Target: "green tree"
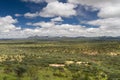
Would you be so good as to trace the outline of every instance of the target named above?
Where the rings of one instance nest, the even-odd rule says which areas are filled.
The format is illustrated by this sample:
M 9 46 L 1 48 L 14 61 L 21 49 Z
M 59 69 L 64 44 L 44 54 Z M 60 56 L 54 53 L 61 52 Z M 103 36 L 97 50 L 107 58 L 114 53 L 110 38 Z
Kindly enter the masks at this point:
M 14 71 L 15 73 L 18 78 L 18 80 L 21 80 L 21 77 L 23 77 L 23 75 L 26 71 L 26 70 L 25 66 L 19 65 L 17 65 L 14 69 Z
M 35 66 L 29 66 L 27 72 L 27 73 L 30 78 L 30 80 L 38 80 L 38 71 L 39 69 Z

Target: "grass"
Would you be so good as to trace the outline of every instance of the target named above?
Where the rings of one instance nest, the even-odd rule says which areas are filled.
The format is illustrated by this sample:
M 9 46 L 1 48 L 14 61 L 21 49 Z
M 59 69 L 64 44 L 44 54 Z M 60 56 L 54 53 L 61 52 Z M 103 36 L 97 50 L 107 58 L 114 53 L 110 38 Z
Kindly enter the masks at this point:
M 0 44 L 0 62 L 0 80 L 19 80 L 17 79 L 24 80 L 97 80 L 111 80 L 120 78 L 119 76 L 120 74 L 120 41 L 91 41 L 87 40 L 89 41 L 1 41 Z M 66 66 L 64 67 L 50 67 L 49 64 L 63 64 Z M 72 61 L 75 63 L 68 65 L 66 65 L 65 62 L 67 61 Z M 79 64 L 75 64 L 78 62 L 84 62 L 89 64 L 83 64 L 85 63 Z

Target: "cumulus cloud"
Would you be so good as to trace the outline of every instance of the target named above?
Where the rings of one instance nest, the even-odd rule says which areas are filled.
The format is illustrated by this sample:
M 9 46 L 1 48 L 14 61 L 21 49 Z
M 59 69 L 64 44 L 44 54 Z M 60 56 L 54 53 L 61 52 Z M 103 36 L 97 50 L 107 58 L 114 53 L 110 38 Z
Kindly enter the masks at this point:
M 78 4 L 84 5 L 87 6 L 92 6 L 93 8 L 91 9 L 98 10 L 99 10 L 98 16 L 101 18 L 107 18 L 120 17 L 120 0 L 68 0 L 69 3 Z
M 36 23 L 31 23 L 32 26 L 36 26 L 39 30 L 40 32 L 40 36 L 42 33 L 43 36 L 47 36 L 45 35 L 50 36 L 62 36 L 73 37 L 85 35 L 86 34 L 82 34 L 86 32 L 83 31 L 85 31 L 85 27 L 80 25 L 74 25 L 66 24 L 62 24 L 58 25 L 60 24 L 56 24 L 53 22 L 38 22 Z
M 30 12 L 26 13 L 25 12 L 24 17 L 29 18 L 34 18 L 38 16 L 39 16 L 38 12 L 34 13 L 28 13 Z
M 110 18 L 119 17 L 120 19 L 120 1 L 119 4 L 111 5 L 106 6 L 108 7 L 101 8 L 100 12 L 98 14 L 99 17 L 104 18 Z
M 112 31 L 116 30 L 114 31 L 120 30 L 120 18 L 109 18 L 105 19 L 100 19 L 92 21 L 89 21 L 88 24 L 96 26 L 101 26 L 98 28 L 106 30 L 106 31 L 110 30 L 109 31 L 111 30 Z
M 64 20 L 60 17 L 56 17 L 50 20 L 53 22 L 62 22 Z
M 120 26 L 119 28 L 120 22 L 119 24 L 120 18 L 108 18 L 104 19 L 99 19 L 91 21 L 88 21 L 84 23 L 87 24 L 94 26 L 99 26 L 96 28 L 92 27 L 88 27 L 80 25 L 64 24 L 57 24 L 53 21 L 49 22 L 44 22 L 30 23 L 30 25 L 38 27 L 40 32 L 41 32 L 41 34 L 49 36 L 66 36 L 71 37 L 84 36 L 89 37 L 104 36 L 119 36 L 120 32 Z
M 44 2 L 44 0 L 23 0 L 21 1 L 28 2 L 39 3 Z
M 66 17 L 75 16 L 76 14 L 76 12 L 74 8 L 78 7 L 77 6 L 69 3 L 64 3 L 56 1 L 52 2 L 48 3 L 49 4 L 45 7 L 44 7 L 42 11 L 34 13 L 29 13 L 29 12 L 23 15 L 28 18 L 33 18 L 38 16 L 45 17 L 54 17 L 59 16 Z
M 85 36 L 89 37 L 102 36 L 119 36 L 120 32 L 120 0 L 68 0 L 68 3 L 65 3 L 59 2 L 56 0 L 23 0 L 26 2 L 33 2 L 35 3 L 48 2 L 47 6 L 43 8 L 40 12 L 32 13 L 29 12 L 23 15 L 28 18 L 30 18 L 38 17 L 39 16 L 49 18 L 47 17 L 52 17 L 52 19 L 51 20 L 47 22 L 43 21 L 32 23 L 30 22 L 25 25 L 34 26 L 34 29 L 30 28 L 25 28 L 17 27 L 16 28 L 15 23 L 19 22 L 17 20 L 12 18 L 12 16 L 10 16 L 0 17 L 0 38 L 22 38 L 36 35 L 41 36 L 63 36 L 72 37 Z M 76 5 L 84 5 L 85 9 L 89 11 L 89 10 L 93 11 L 93 12 L 97 10 L 98 12 L 97 16 L 99 17 L 97 20 L 87 21 L 83 24 L 88 24 L 92 26 L 98 26 L 97 28 L 86 26 L 79 25 L 67 24 L 63 24 L 62 22 L 64 18 L 62 17 L 66 17 L 77 16 L 78 13 L 79 12 L 74 9 L 78 6 Z M 14 15 L 17 16 L 21 16 L 18 14 Z M 80 16 L 84 16 L 84 13 L 83 15 Z M 80 11 L 79 14 L 81 13 Z
M 59 2 L 56 0 L 26 0 L 24 1 L 29 1 L 39 3 L 37 2 L 41 2 L 45 1 L 43 2 L 48 2 L 48 5 L 44 8 L 43 8 L 42 12 L 38 12 L 39 14 L 34 13 L 29 13 L 29 15 L 31 14 L 31 16 L 36 17 L 36 16 L 49 17 L 61 16 L 64 17 L 69 17 L 77 14 L 77 11 L 74 9 L 76 8 L 78 4 L 83 5 L 86 7 L 84 8 L 92 11 L 98 10 L 99 11 L 98 13 L 98 17 L 103 18 L 107 18 L 120 17 L 120 0 L 105 0 L 107 1 L 103 0 L 68 0 L 68 3 L 65 3 Z M 80 13 L 80 10 L 79 11 Z
M 100 26 L 97 28 L 93 28 L 87 30 L 90 32 L 95 32 L 100 35 L 107 36 L 119 36 L 120 32 L 120 25 L 119 21 L 120 23 L 120 18 L 108 18 L 104 19 L 100 19 L 86 22 L 84 22 L 90 25 L 96 26 Z
M 38 34 L 36 33 L 40 30 L 36 29 L 38 28 L 32 29 L 27 28 L 23 29 L 20 27 L 15 26 L 15 23 L 19 22 L 16 20 L 18 19 L 13 19 L 12 16 L 6 16 L 4 17 L 0 17 L 0 38 L 25 38 L 31 36 L 35 34 Z
M 99 36 L 119 36 L 120 32 L 120 25 L 119 27 L 120 23 L 119 24 L 120 20 L 120 0 L 68 0 L 68 2 L 74 4 L 78 5 L 82 5 L 86 7 L 86 11 L 88 8 L 88 12 L 90 10 L 94 12 L 95 11 L 97 10 L 98 12 L 97 16 L 101 19 L 99 19 L 91 21 L 85 22 L 85 24 L 88 24 L 94 26 L 98 26 L 98 28 L 88 28 L 85 30 L 89 33 L 88 34 Z M 90 7 L 92 8 L 89 8 Z
M 97 25 L 101 26 L 97 28 L 92 28 L 84 26 L 79 25 L 63 24 L 56 24 L 53 22 L 44 22 L 30 23 L 32 26 L 36 26 L 38 31 L 38 35 L 41 36 L 62 36 L 73 37 L 84 36 L 89 37 L 104 36 L 116 36 L 120 35 L 118 33 L 120 33 L 120 28 L 119 30 L 116 26 L 116 29 L 112 29 L 114 25 L 112 26 L 108 29 L 108 28 L 107 26 L 110 26 L 106 24 L 110 22 L 109 21 L 109 20 L 104 23 L 101 22 L 104 20 L 100 20 L 97 22 L 98 21 L 94 21 L 86 22 L 89 24 L 93 25 Z M 118 22 L 116 21 L 115 21 L 116 23 Z M 106 25 L 106 27 L 104 26 Z M 117 32 L 116 31 L 117 29 Z
M 20 34 L 17 34 L 16 32 L 20 32 L 21 31 L 21 27 L 17 27 L 14 24 L 18 22 L 17 19 L 13 19 L 11 16 L 0 17 L 0 38 L 13 38 L 13 37 L 17 37 L 18 36 L 18 37 L 20 37 Z M 17 35 L 17 36 L 16 35 Z M 18 35 L 19 35 L 19 36 Z
M 53 27 L 56 25 L 52 22 L 43 22 L 45 21 L 41 22 L 33 23 L 32 26 L 42 27 L 43 29 L 43 27 L 46 28 L 50 27 L 48 28 Z
M 68 17 L 76 15 L 76 11 L 73 9 L 77 7 L 76 6 L 72 4 L 68 3 L 64 3 L 56 1 L 54 2 L 48 3 L 48 5 L 44 8 L 43 9 L 40 13 L 40 16 L 45 17 L 52 17 L 59 16 Z
M 44 0 L 49 3 L 50 2 L 54 2 L 59 0 Z
M 9 32 L 9 31 L 18 29 L 20 28 L 15 27 L 14 23 L 17 23 L 17 20 L 12 18 L 11 16 L 7 16 L 5 17 L 0 17 L 0 32 Z
M 85 22 L 88 24 L 95 26 L 100 26 L 97 28 L 92 28 L 80 25 L 64 24 L 55 24 L 57 23 L 53 21 L 47 22 L 43 21 L 34 23 L 27 23 L 27 25 L 34 26 L 36 27 L 34 29 L 28 28 L 21 29 L 21 27 L 17 27 L 14 25 L 17 21 L 18 20 L 14 19 L 10 16 L 5 16 L 7 17 L 0 17 L 0 38 L 26 38 L 26 37 L 38 35 L 39 36 L 62 36 L 73 37 L 84 36 L 88 37 L 103 36 L 119 36 L 120 32 L 120 27 L 119 29 L 120 22 L 119 24 L 120 19 L 118 18 L 101 19 Z M 54 17 L 53 20 L 55 19 Z

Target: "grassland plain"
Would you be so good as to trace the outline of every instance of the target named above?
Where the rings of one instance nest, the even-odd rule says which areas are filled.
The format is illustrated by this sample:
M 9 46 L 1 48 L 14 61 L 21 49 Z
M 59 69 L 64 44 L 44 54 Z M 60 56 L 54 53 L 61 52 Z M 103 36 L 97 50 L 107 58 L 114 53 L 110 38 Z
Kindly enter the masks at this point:
M 0 80 L 120 80 L 120 41 L 112 40 L 108 41 L 93 41 L 95 40 L 89 41 L 83 41 L 85 40 L 79 41 L 81 40 L 76 41 L 72 40 L 72 41 L 46 41 L 42 41 L 36 40 L 38 41 L 30 40 L 10 40 L 6 41 L 0 41 Z

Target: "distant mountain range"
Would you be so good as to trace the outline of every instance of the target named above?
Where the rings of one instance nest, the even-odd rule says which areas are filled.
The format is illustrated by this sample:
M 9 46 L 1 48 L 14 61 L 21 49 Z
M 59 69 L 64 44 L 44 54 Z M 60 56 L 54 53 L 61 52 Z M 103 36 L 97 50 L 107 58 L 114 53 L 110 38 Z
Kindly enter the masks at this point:
M 35 35 L 37 36 L 31 36 L 26 39 L 34 39 L 47 40 L 60 40 L 71 39 L 75 39 L 80 40 L 78 39 L 82 40 L 80 39 L 85 40 L 83 39 L 87 40 L 85 39 L 94 40 L 120 40 L 120 36 L 116 37 L 108 36 L 94 37 L 86 37 L 82 36 L 76 37 L 68 37 L 62 36 L 64 37 L 55 37 L 43 36 L 39 36 Z
M 37 36 L 31 36 L 27 38 L 14 38 L 4 39 L 0 39 L 1 40 L 25 40 L 23 39 L 28 40 L 120 40 L 120 36 L 115 37 L 109 36 L 93 37 L 86 37 L 82 36 L 76 37 L 68 37 L 64 36 L 60 37 L 56 37 L 44 36 L 39 36 L 35 35 Z

